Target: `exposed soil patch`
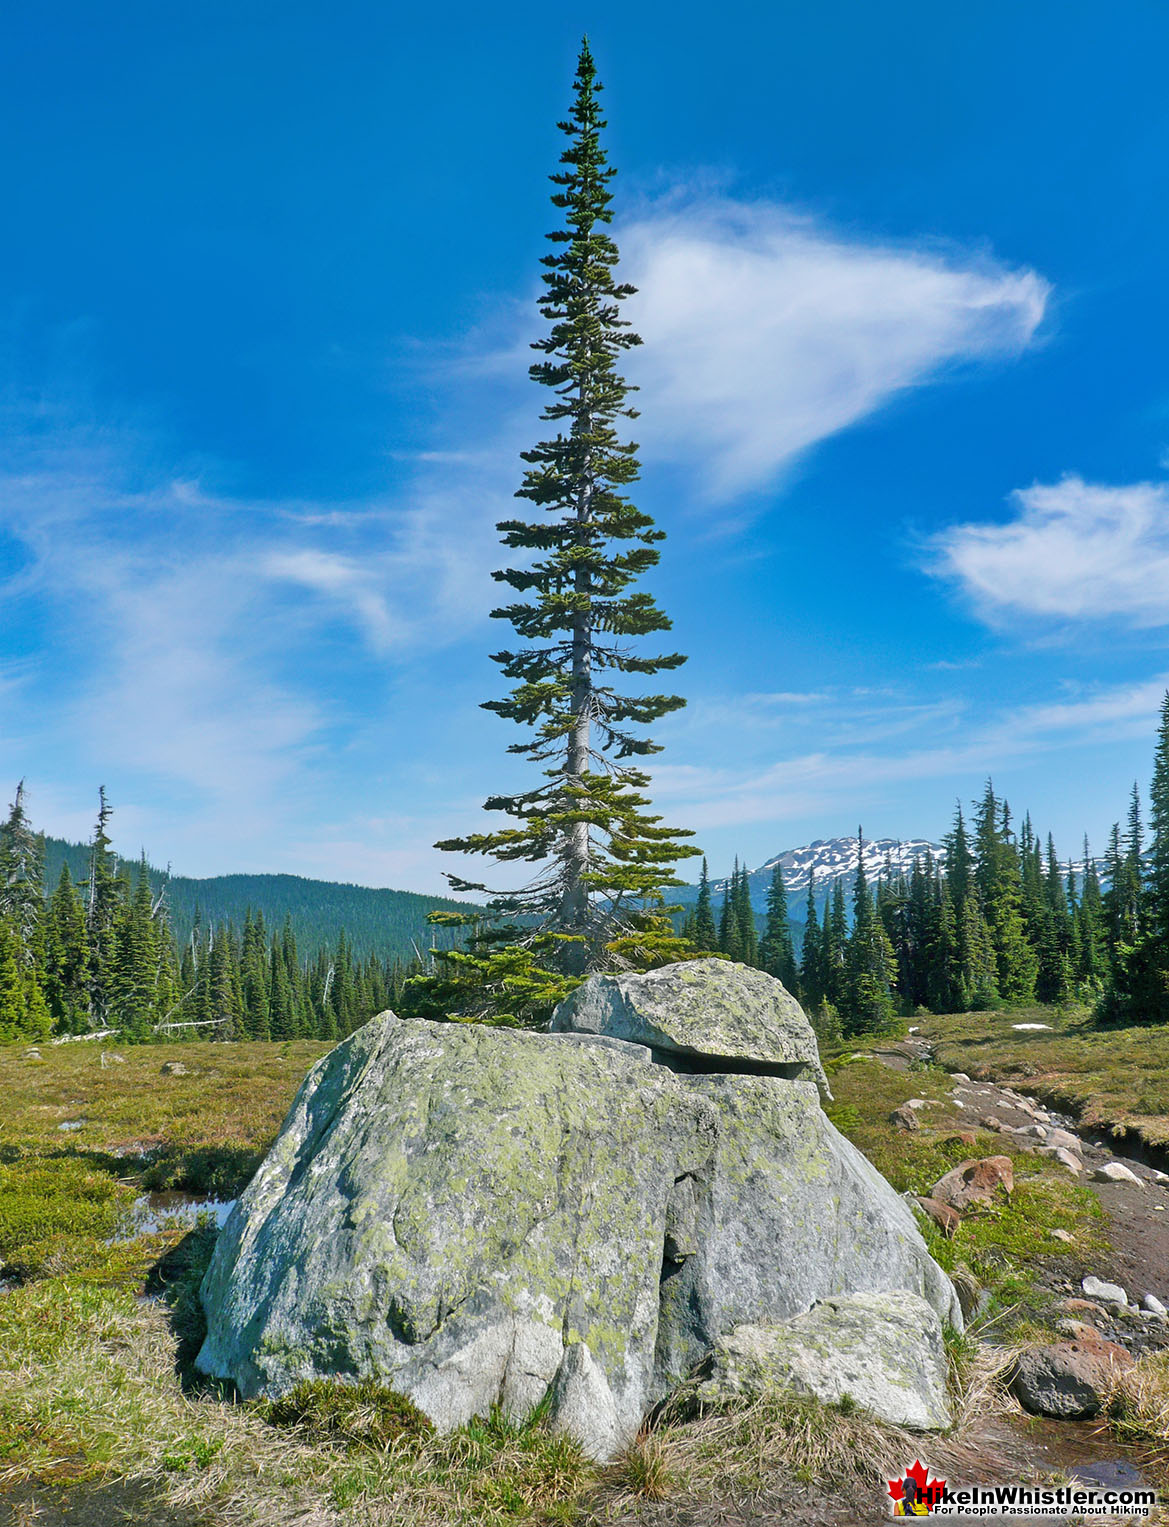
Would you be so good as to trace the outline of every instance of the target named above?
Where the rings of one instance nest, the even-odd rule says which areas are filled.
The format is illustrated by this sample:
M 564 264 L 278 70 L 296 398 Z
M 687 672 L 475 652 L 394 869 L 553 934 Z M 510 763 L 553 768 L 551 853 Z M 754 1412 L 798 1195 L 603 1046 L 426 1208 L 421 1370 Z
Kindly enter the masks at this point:
M 211 1527 L 210 1520 L 186 1507 L 172 1507 L 158 1502 L 146 1487 L 131 1481 L 109 1483 L 18 1484 L 0 1495 L 0 1527 L 132 1527 L 206 1527 Z

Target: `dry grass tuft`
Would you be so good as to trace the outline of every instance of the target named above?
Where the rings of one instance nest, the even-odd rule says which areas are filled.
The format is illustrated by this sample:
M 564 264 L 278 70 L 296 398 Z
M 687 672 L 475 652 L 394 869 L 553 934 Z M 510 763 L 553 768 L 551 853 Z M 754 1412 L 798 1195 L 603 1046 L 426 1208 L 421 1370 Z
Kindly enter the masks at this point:
M 1115 1375 L 1108 1393 L 1107 1412 L 1114 1430 L 1125 1440 L 1157 1450 L 1169 1449 L 1169 1351 L 1162 1351 L 1142 1356 L 1133 1369 Z
M 663 1502 L 686 1483 L 679 1444 L 665 1432 L 642 1431 L 614 1465 L 607 1481 L 613 1505 L 623 1506 L 627 1498 Z

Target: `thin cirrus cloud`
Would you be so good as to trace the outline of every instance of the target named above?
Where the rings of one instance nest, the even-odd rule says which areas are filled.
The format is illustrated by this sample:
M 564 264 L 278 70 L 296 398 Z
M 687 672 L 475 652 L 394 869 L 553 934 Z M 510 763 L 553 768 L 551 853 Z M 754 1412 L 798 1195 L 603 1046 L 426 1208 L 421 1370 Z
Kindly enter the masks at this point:
M 1142 482 L 1119 486 L 1089 483 L 1071 474 L 1053 484 L 1038 484 L 1012 493 L 1013 517 L 1004 523 L 968 523 L 951 526 L 932 539 L 929 570 L 957 584 L 987 621 L 1000 624 L 1015 616 L 1068 620 L 1112 620 L 1143 629 L 1169 625 L 1169 484 Z
M 1032 342 L 1045 313 L 1050 287 L 1039 274 L 963 253 L 896 247 L 836 234 L 778 204 L 721 198 L 679 206 L 667 201 L 627 223 L 620 235 L 627 273 L 640 290 L 628 313 L 646 344 L 629 355 L 629 372 L 642 388 L 644 416 L 637 426 L 648 453 L 697 468 L 708 499 L 727 498 L 768 486 L 807 449 L 875 412 L 897 395 L 933 380 L 956 364 L 1015 357 Z
M 917 736 L 907 735 L 901 748 L 872 752 L 869 737 L 852 736 L 852 746 L 805 752 L 754 768 L 661 765 L 654 772 L 655 799 L 698 830 L 737 825 L 760 825 L 813 815 L 827 824 L 881 797 L 891 788 L 919 782 L 962 778 L 1051 752 L 1095 745 L 1105 730 L 1111 739 L 1148 737 L 1169 684 L 1169 673 L 1151 679 L 1109 687 L 1051 703 L 1023 706 L 969 722 L 942 744 L 936 740 L 936 719 L 925 706 L 918 715 Z M 897 720 L 902 707 L 895 701 L 892 707 Z

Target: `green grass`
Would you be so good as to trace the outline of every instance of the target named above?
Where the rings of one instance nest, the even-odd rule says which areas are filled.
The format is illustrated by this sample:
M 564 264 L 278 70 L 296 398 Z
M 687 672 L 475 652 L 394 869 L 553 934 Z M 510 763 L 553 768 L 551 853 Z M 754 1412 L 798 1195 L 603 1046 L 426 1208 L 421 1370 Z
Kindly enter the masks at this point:
M 959 1132 L 971 1133 L 971 1124 L 944 1107 L 953 1089 L 947 1073 L 939 1066 L 916 1064 L 907 1071 L 894 1070 L 878 1061 L 849 1061 L 856 1045 L 827 1056 L 835 1102 L 827 1110 L 839 1129 L 859 1147 L 898 1191 L 926 1196 L 939 1178 L 962 1160 L 995 1154 L 1011 1153 L 1016 1188 L 1011 1195 L 997 1194 L 990 1203 L 964 1216 L 953 1238 L 948 1240 L 923 1214 L 918 1219 L 932 1255 L 949 1272 L 965 1265 L 993 1296 L 995 1312 L 1014 1310 L 1017 1323 L 1034 1319 L 1050 1302 L 1043 1288 L 1043 1277 L 1053 1262 L 1088 1260 L 1104 1251 L 1103 1215 L 1093 1191 L 1070 1180 L 1063 1169 L 1041 1157 L 1014 1153 L 1001 1134 L 974 1128 L 974 1145 L 960 1139 Z M 889 1125 L 890 1112 L 911 1097 L 935 1101 L 935 1106 L 917 1111 L 923 1126 L 917 1132 L 899 1132 Z M 1074 1236 L 1071 1244 L 1052 1239 L 1049 1232 L 1059 1227 Z
M 1002 1081 L 1038 1097 L 1057 1109 L 1074 1114 L 1084 1126 L 1118 1134 L 1130 1129 L 1152 1146 L 1169 1146 L 1169 1027 L 1094 1028 L 1090 1012 L 1083 1008 L 1059 1009 L 1039 1007 L 996 1012 L 923 1017 L 919 1021 L 922 1035 L 934 1043 L 938 1060 L 949 1070 L 962 1070 L 975 1077 Z M 1051 1031 L 1017 1032 L 1011 1025 L 1028 1022 L 1048 1023 Z
M 104 1064 L 100 1042 L 42 1046 L 40 1061 L 25 1058 L 23 1045 L 0 1046 L 0 1150 L 8 1160 L 14 1153 L 87 1157 L 119 1175 L 133 1175 L 150 1187 L 182 1187 L 197 1192 L 235 1193 L 250 1178 L 277 1130 L 306 1071 L 331 1046 L 320 1041 L 301 1041 L 287 1044 L 193 1042 L 173 1045 L 118 1046 Z M 163 1076 L 161 1066 L 179 1060 L 189 1069 L 186 1076 Z M 61 1124 L 81 1126 L 62 1131 Z

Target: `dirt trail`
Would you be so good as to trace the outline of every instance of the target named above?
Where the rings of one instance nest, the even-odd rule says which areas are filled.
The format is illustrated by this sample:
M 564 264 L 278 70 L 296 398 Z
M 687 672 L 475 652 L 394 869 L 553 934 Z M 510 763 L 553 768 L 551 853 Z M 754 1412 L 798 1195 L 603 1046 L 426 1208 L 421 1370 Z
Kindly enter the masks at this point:
M 1081 1131 L 1075 1119 L 1047 1108 L 1037 1100 L 1011 1087 L 953 1073 L 952 1114 L 941 1110 L 930 1122 L 958 1128 L 996 1128 L 1015 1149 L 1035 1149 L 1045 1144 L 1036 1129 L 1063 1130 L 1079 1139 L 1085 1171 L 1081 1178 L 1096 1194 L 1107 1218 L 1107 1234 L 1112 1250 L 1086 1271 L 1124 1287 L 1131 1303 L 1138 1305 L 1149 1293 L 1169 1307 L 1169 1176 L 1139 1159 L 1120 1154 L 1095 1131 Z M 931 1043 L 913 1036 L 899 1045 L 873 1052 L 883 1061 L 903 1069 L 910 1060 L 933 1060 Z M 1119 1163 L 1138 1179 L 1138 1183 L 1093 1181 L 1093 1172 L 1111 1162 Z M 1144 1322 L 1149 1340 L 1136 1345 L 1169 1345 L 1169 1331 L 1157 1322 Z M 1078 1294 L 1080 1290 L 1067 1285 L 1065 1292 Z

